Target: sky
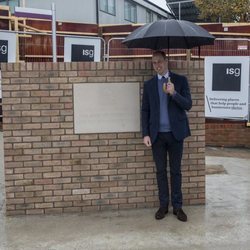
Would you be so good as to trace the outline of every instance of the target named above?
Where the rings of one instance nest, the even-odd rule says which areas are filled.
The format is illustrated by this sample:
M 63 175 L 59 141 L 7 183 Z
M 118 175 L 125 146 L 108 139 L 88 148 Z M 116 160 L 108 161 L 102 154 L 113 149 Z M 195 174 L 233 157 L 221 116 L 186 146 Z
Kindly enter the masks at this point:
M 169 10 L 166 4 L 166 0 L 147 0 L 155 4 L 163 9 L 168 10 Z

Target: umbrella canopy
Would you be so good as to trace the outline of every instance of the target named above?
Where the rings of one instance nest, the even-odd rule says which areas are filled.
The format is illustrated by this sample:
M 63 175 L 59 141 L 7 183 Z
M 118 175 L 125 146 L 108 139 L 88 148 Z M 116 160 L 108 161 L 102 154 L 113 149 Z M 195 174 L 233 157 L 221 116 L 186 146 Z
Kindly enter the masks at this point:
M 188 21 L 171 19 L 163 20 L 156 21 L 152 23 L 146 24 L 138 28 L 129 34 L 122 42 L 124 44 L 129 48 L 147 48 L 155 50 L 174 48 L 190 49 L 197 46 L 206 45 L 210 45 L 214 43 L 215 37 L 213 36 L 207 31 L 194 23 Z

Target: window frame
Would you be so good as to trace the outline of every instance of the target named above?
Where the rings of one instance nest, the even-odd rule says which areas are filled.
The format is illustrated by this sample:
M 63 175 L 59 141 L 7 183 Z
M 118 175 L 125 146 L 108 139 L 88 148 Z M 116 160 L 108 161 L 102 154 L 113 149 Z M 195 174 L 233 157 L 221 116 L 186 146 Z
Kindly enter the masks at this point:
M 128 21 L 132 23 L 136 23 L 137 21 L 137 5 L 133 2 L 129 0 L 124 0 L 124 20 Z M 129 16 L 131 17 L 126 17 L 126 4 L 128 5 L 129 12 Z M 132 17 L 132 15 L 133 17 L 132 12 L 131 10 L 133 10 L 134 14 L 133 12 L 134 16 L 134 21 Z
M 154 20 L 153 16 L 153 12 L 151 10 L 147 9 L 146 10 L 146 23 L 150 23 L 153 22 L 153 18 Z
M 115 16 L 116 14 L 116 0 L 99 0 L 99 10 L 107 14 L 109 14 Z M 106 7 L 106 8 L 104 7 L 103 9 L 103 6 L 107 6 Z M 110 7 L 113 6 L 113 8 Z M 104 2 L 104 5 L 103 4 Z M 113 4 L 110 4 L 111 3 Z

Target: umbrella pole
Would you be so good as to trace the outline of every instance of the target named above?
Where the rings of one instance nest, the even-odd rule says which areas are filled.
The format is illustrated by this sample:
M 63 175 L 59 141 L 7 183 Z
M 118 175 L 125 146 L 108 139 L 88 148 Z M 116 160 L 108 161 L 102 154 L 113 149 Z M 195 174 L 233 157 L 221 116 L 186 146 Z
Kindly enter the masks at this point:
M 169 36 L 168 38 L 168 68 L 169 66 Z
M 186 59 L 188 63 L 190 62 L 191 58 L 191 51 L 192 50 L 188 49 L 186 51 Z
M 168 58 L 167 56 L 168 66 L 169 64 L 169 47 L 168 49 Z
M 189 49 L 186 50 L 186 54 L 187 68 L 187 75 L 189 75 L 189 70 L 191 58 L 191 50 Z

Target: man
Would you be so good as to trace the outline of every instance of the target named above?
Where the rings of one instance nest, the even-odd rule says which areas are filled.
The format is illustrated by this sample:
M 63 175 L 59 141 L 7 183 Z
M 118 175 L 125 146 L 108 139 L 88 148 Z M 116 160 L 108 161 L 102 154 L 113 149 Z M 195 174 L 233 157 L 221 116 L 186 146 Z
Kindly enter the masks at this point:
M 167 152 L 168 154 L 170 171 L 171 189 L 171 201 L 173 208 L 173 214 L 181 221 L 187 221 L 187 217 L 182 208 L 182 194 L 181 185 L 182 181 L 181 168 L 181 162 L 183 150 L 183 139 L 190 135 L 190 130 L 186 111 L 190 110 L 192 106 L 192 100 L 187 80 L 185 76 L 178 75 L 173 73 L 168 70 L 168 64 L 164 51 L 154 51 L 152 58 L 153 67 L 157 74 L 151 79 L 144 84 L 142 104 L 142 131 L 144 144 L 148 147 L 152 147 L 152 152 L 156 167 L 156 174 L 157 178 L 160 207 L 155 215 L 156 220 L 163 219 L 168 212 L 169 200 L 169 191 L 167 173 Z

